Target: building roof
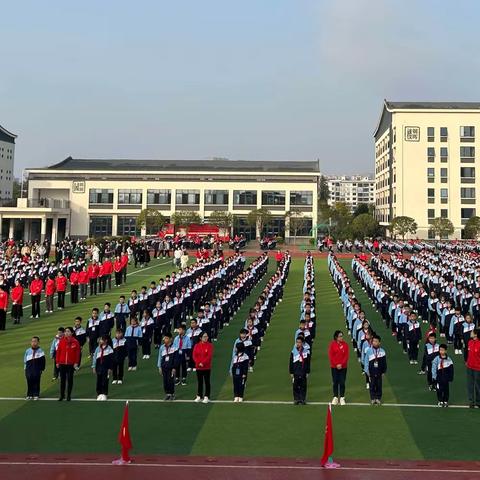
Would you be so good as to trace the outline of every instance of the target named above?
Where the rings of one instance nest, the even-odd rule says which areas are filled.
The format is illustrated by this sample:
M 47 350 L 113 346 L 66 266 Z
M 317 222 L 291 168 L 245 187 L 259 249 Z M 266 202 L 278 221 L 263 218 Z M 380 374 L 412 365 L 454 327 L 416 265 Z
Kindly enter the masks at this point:
M 0 140 L 7 141 L 5 142 L 15 143 L 15 140 L 17 137 L 18 136 L 10 132 L 0 125 Z
M 480 102 L 411 102 L 399 102 L 389 101 L 385 100 L 385 106 L 389 109 L 394 109 L 392 110 L 401 109 L 450 109 L 454 110 L 459 109 L 469 110 L 476 109 L 480 109 Z
M 118 171 L 126 171 L 130 170 L 136 172 L 140 170 L 159 171 L 173 171 L 177 172 L 180 170 L 186 171 L 211 172 L 269 172 L 273 173 L 284 172 L 304 172 L 319 173 L 319 165 L 318 161 L 253 161 L 220 159 L 206 160 L 147 160 L 125 159 L 76 159 L 69 157 L 64 160 L 56 164 L 49 166 L 47 170 Z

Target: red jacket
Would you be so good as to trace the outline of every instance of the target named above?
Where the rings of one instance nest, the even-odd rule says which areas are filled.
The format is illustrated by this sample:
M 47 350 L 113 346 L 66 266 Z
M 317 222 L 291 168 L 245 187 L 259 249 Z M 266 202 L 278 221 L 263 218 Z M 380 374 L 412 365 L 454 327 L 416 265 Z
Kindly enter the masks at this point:
M 56 287 L 57 291 L 61 292 L 65 292 L 66 290 L 67 284 L 67 280 L 66 276 L 56 277 Z
M 31 294 L 34 295 L 40 295 L 43 288 L 43 281 L 40 279 L 34 279 L 31 283 L 29 289 Z
M 336 340 L 333 340 L 329 346 L 328 354 L 331 368 L 336 368 L 340 364 L 343 368 L 347 368 L 348 361 L 349 355 L 349 348 L 348 344 L 344 341 L 337 342 Z
M 75 271 L 72 271 L 71 275 L 70 273 L 70 281 L 71 285 L 77 285 L 79 282 L 79 273 Z
M 78 283 L 81 284 L 88 284 L 89 280 L 89 276 L 88 271 L 84 271 L 82 270 L 78 275 Z
M 193 357 L 197 370 L 210 370 L 211 368 L 213 353 L 213 344 L 209 342 L 201 342 L 196 344 L 193 350 Z M 198 365 L 202 364 L 202 366 Z
M 468 349 L 467 368 L 469 368 L 476 371 L 480 371 L 480 339 L 471 339 L 468 343 Z
M 115 260 L 113 268 L 114 268 L 114 271 L 118 273 L 119 272 L 122 270 L 122 262 L 119 260 Z
M 6 310 L 8 306 L 8 294 L 5 290 L 1 289 L 0 290 L 0 310 Z
M 105 275 L 110 275 L 113 271 L 113 263 L 109 260 L 105 260 L 103 264 L 104 272 Z
M 80 355 L 81 349 L 78 340 L 73 337 L 64 336 L 60 340 L 58 344 L 55 356 L 55 360 L 57 364 L 68 365 L 72 365 L 79 364 L 80 360 Z
M 277 252 L 275 255 L 275 259 L 278 263 L 279 262 L 283 259 L 283 254 L 281 252 Z
M 56 284 L 54 279 L 48 278 L 45 285 L 45 293 L 47 296 L 54 295 L 54 294 L 56 290 Z
M 101 264 L 100 263 L 98 273 L 98 277 L 103 277 L 105 274 L 104 266 L 105 265 Z
M 94 279 L 98 277 L 99 272 L 99 268 L 98 264 L 92 265 L 94 264 L 90 264 L 87 270 L 89 278 L 90 278 Z
M 121 262 L 122 268 L 126 267 L 128 264 L 128 254 L 123 254 L 121 257 Z
M 23 299 L 24 291 L 23 287 L 20 285 L 14 287 L 11 292 L 11 296 L 12 302 L 14 302 L 19 305 L 23 305 Z

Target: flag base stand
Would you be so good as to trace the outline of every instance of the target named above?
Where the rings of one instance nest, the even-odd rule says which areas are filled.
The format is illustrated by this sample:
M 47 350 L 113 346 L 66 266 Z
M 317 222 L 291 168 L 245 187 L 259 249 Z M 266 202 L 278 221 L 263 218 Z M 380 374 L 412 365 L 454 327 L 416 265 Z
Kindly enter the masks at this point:
M 127 465 L 132 463 L 132 459 L 126 460 L 122 458 L 121 458 L 112 461 L 112 465 Z
M 334 462 L 332 457 L 329 457 L 327 462 L 323 465 L 323 468 L 332 469 L 340 468 L 341 466 L 341 465 L 335 462 Z

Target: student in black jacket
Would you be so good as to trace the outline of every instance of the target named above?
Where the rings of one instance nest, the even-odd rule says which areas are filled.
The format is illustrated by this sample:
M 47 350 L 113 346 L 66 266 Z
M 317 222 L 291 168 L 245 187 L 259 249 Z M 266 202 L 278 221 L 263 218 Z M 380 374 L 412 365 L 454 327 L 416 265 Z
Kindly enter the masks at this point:
M 417 319 L 417 315 L 414 311 L 409 314 L 409 319 L 406 325 L 405 329 L 408 349 L 408 353 L 410 364 L 418 364 L 419 342 L 421 338 L 421 329 L 420 324 Z
M 127 349 L 126 340 L 124 337 L 124 333 L 121 329 L 117 329 L 112 344 L 114 353 L 113 358 L 113 363 L 112 367 L 113 379 L 112 384 L 116 384 L 120 385 L 123 384 L 124 370 L 124 366 L 125 360 L 127 356 Z
M 108 379 L 109 371 L 112 370 L 113 364 L 113 350 L 109 343 L 111 340 L 108 335 L 103 335 L 99 340 L 99 344 L 94 353 L 93 357 L 92 368 L 97 377 L 96 388 L 97 396 L 97 400 L 102 401 L 107 400 L 108 390 Z
M 232 358 L 230 370 L 233 380 L 234 402 L 243 402 L 244 393 L 246 384 L 249 366 L 249 356 L 245 352 L 245 345 L 240 341 L 235 347 L 236 351 Z
M 294 405 L 305 405 L 306 401 L 307 385 L 307 379 L 310 372 L 310 350 L 305 348 L 304 342 L 302 337 L 298 337 L 290 355 L 290 364 L 289 369 L 293 385 L 293 389 Z
M 34 336 L 31 340 L 31 346 L 26 351 L 24 357 L 24 366 L 27 385 L 27 393 L 26 400 L 38 400 L 40 393 L 40 385 L 41 377 L 46 365 L 45 355 L 39 344 L 39 336 Z

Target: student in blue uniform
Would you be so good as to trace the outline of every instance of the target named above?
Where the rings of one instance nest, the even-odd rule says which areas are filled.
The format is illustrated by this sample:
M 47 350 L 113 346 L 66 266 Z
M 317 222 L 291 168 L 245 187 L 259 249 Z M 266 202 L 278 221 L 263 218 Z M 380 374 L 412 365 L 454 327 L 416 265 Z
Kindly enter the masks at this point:
M 126 330 L 126 323 L 130 313 L 129 305 L 125 301 L 125 296 L 121 295 L 119 298 L 119 303 L 115 306 L 114 315 L 115 313 L 116 330 L 120 329 L 124 331 Z
M 372 345 L 365 351 L 365 372 L 369 379 L 369 385 L 371 401 L 371 405 L 380 405 L 382 396 L 382 383 L 383 377 L 387 370 L 386 352 L 381 346 L 381 338 L 377 335 L 372 335 Z
M 432 378 L 432 363 L 434 359 L 438 356 L 439 352 L 439 346 L 436 340 L 436 332 L 431 332 L 428 336 L 427 342 L 425 344 L 421 370 L 417 373 L 422 374 L 427 374 L 427 381 L 428 387 L 431 391 L 435 390 L 435 383 Z
M 176 370 L 175 385 L 181 384 L 182 386 L 186 385 L 187 375 L 187 367 L 189 359 L 192 353 L 192 346 L 190 338 L 186 333 L 186 324 L 181 324 L 178 328 L 178 334 L 173 341 L 173 345 L 176 350 L 178 357 L 178 367 Z
M 307 379 L 310 372 L 310 349 L 305 348 L 304 339 L 303 337 L 299 336 L 296 340 L 295 344 L 290 355 L 289 371 L 292 379 L 294 403 L 296 405 L 306 405 Z
M 136 317 L 131 317 L 131 324 L 127 328 L 125 334 L 126 343 L 127 347 L 128 361 L 128 371 L 137 371 L 137 360 L 138 346 L 141 341 L 142 337 L 142 328 L 138 325 L 138 321 Z
M 157 364 L 159 371 L 163 378 L 163 384 L 165 395 L 165 401 L 175 400 L 175 380 L 177 359 L 176 350 L 172 342 L 172 336 L 170 333 L 166 333 L 163 338 L 163 343 L 159 350 L 159 355 Z
M 24 357 L 24 367 L 27 384 L 27 391 L 26 400 L 38 400 L 40 395 L 40 389 L 41 375 L 45 369 L 46 363 L 45 354 L 39 345 L 40 341 L 38 335 L 31 338 L 31 346 L 26 351 Z
M 410 364 L 418 364 L 418 354 L 419 350 L 418 346 L 421 338 L 421 328 L 420 324 L 417 319 L 417 313 L 413 311 L 409 313 L 408 322 L 404 328 L 407 341 L 407 347 L 409 359 Z
M 112 384 L 116 384 L 120 385 L 123 384 L 125 358 L 127 357 L 127 350 L 126 339 L 124 338 L 124 334 L 121 329 L 117 329 L 114 338 L 112 342 L 113 352 L 114 350 L 112 371 L 113 377 Z
M 454 375 L 454 368 L 452 359 L 448 356 L 446 344 L 441 344 L 439 348 L 439 355 L 432 361 L 432 378 L 436 385 L 438 404 L 439 407 L 448 407 L 449 395 L 449 384 L 453 381 Z
M 107 400 L 109 383 L 108 379 L 109 371 L 112 370 L 113 364 L 113 356 L 114 352 L 112 348 L 109 344 L 111 340 L 109 335 L 103 335 L 99 340 L 99 344 L 94 352 L 92 364 L 92 369 L 96 375 L 97 379 L 96 384 L 97 400 L 102 401 Z
M 249 367 L 249 356 L 245 352 L 245 348 L 244 343 L 240 342 L 236 344 L 235 350 L 236 350 L 231 362 L 230 371 L 233 380 L 234 402 L 243 402 L 245 388 Z

